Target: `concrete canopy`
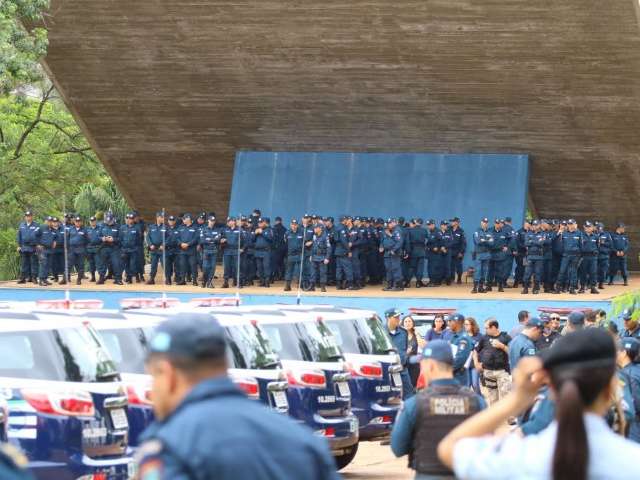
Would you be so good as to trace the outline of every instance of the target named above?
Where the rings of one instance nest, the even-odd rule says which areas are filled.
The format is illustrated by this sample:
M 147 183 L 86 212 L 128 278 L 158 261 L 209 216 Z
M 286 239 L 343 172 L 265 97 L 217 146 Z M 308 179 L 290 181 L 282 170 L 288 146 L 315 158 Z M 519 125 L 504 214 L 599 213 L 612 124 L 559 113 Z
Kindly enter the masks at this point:
M 609 225 L 622 218 L 637 239 L 640 219 L 634 196 L 640 184 L 640 134 L 640 35 L 636 0 L 416 0 L 254 1 L 120 0 L 51 0 L 50 49 L 44 65 L 102 161 L 132 204 L 147 216 L 162 206 L 171 211 L 215 210 L 219 216 L 226 214 L 235 153 L 239 149 L 262 150 L 417 151 L 463 153 L 529 153 L 532 161 L 529 192 L 537 216 L 603 220 Z

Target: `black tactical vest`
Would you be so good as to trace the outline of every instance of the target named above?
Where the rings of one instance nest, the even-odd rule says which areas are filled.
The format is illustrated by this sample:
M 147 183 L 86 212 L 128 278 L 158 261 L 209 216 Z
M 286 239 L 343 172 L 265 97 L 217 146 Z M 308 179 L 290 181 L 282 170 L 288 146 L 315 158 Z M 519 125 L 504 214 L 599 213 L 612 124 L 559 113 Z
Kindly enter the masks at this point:
M 429 387 L 417 395 L 416 401 L 417 411 L 416 424 L 413 433 L 413 449 L 409 457 L 410 467 L 422 474 L 453 476 L 453 472 L 440 462 L 437 456 L 437 447 L 440 441 L 455 427 L 472 415 L 480 410 L 479 400 L 476 394 L 468 388 L 457 385 L 436 385 Z

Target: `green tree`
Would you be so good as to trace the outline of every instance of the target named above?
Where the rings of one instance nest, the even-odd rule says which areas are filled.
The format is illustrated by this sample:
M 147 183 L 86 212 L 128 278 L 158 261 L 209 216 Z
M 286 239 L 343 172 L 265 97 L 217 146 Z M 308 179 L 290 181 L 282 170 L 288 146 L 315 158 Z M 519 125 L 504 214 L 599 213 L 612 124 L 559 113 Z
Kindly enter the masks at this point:
M 49 6 L 49 0 L 0 0 L 0 94 L 6 94 L 24 85 L 31 85 L 40 81 L 45 77 L 38 61 L 46 54 L 47 44 L 46 18 L 45 13 Z M 23 25 L 30 25 L 29 30 Z
M 99 219 L 103 219 L 104 213 L 110 211 L 115 214 L 118 219 L 122 220 L 130 208 L 127 202 L 111 178 L 104 176 L 99 183 L 86 183 L 80 187 L 74 199 L 73 205 L 76 213 L 85 217 L 95 216 Z

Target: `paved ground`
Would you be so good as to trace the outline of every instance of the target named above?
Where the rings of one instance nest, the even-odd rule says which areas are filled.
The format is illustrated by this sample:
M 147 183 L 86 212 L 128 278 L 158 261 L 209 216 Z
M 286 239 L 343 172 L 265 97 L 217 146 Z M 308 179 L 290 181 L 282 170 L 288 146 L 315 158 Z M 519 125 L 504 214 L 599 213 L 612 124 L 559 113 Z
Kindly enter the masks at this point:
M 370 479 L 403 480 L 413 478 L 413 471 L 407 468 L 407 456 L 399 459 L 394 456 L 388 445 L 383 446 L 378 442 L 360 442 L 359 449 L 357 455 L 351 464 L 341 471 L 345 479 Z

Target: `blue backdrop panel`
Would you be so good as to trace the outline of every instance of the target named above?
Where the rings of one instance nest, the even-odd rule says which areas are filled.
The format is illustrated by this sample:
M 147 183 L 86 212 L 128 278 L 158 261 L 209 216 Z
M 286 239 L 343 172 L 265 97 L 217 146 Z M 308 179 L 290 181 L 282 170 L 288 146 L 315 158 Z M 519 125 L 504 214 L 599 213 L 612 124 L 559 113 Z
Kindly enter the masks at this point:
M 255 208 L 260 208 L 264 216 L 282 216 L 286 227 L 292 217 L 299 217 L 307 212 L 337 217 L 344 213 L 387 218 L 393 216 L 432 218 L 439 220 L 459 216 L 469 239 L 483 215 L 492 218 L 510 216 L 518 229 L 525 215 L 528 180 L 528 156 L 523 154 L 440 154 L 418 153 L 270 152 L 237 152 L 230 204 L 230 215 L 248 214 Z

